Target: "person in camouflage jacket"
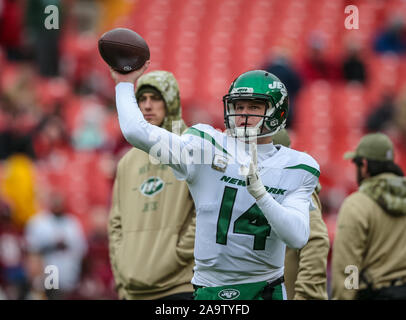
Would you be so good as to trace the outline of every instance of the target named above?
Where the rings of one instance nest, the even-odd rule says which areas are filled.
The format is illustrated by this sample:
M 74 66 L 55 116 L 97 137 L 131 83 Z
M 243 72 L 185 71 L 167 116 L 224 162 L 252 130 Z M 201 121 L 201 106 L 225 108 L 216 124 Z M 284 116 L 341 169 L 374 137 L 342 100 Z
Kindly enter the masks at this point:
M 366 299 L 371 300 L 406 299 L 406 180 L 400 167 L 394 163 L 394 150 L 392 142 L 386 135 L 379 133 L 365 135 L 359 143 L 355 152 L 347 152 L 344 157 L 353 161 L 356 165 L 359 190 L 346 198 L 341 207 L 338 214 L 335 239 L 332 252 L 332 291 L 333 299 Z
M 132 147 L 119 161 L 114 184 L 108 227 L 110 261 L 119 298 L 129 300 L 153 300 L 157 299 L 186 300 L 193 299 L 193 288 L 191 281 L 193 275 L 195 227 L 196 214 L 194 204 L 186 183 L 176 179 L 168 165 L 153 163 L 149 154 Z M 179 135 L 188 128 L 182 119 L 180 97 L 178 83 L 171 72 L 157 70 L 145 74 L 138 79 L 135 95 L 140 107 L 148 122 L 162 127 Z M 158 108 L 156 103 L 165 109 Z

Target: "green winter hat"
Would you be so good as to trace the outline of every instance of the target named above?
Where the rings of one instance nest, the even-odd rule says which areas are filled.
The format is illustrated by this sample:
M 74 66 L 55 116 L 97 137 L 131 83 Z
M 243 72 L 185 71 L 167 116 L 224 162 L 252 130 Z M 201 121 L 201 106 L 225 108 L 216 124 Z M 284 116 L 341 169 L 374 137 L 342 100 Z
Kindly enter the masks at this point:
M 355 151 L 349 151 L 344 154 L 344 159 L 353 159 L 359 157 L 371 160 L 382 161 L 394 161 L 394 149 L 393 144 L 387 135 L 380 133 L 371 133 L 373 134 L 368 134 L 362 137 Z

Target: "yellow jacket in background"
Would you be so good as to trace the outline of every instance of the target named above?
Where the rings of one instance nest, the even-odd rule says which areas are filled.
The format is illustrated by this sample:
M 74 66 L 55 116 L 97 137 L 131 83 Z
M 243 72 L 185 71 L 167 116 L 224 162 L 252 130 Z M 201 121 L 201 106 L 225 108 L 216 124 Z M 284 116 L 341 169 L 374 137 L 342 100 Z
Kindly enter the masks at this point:
M 5 162 L 5 163 L 1 187 L 3 195 L 11 206 L 12 214 L 12 220 L 18 227 L 23 228 L 28 220 L 36 213 L 38 208 L 35 190 L 35 168 L 30 158 L 22 154 L 16 154 L 9 157 Z

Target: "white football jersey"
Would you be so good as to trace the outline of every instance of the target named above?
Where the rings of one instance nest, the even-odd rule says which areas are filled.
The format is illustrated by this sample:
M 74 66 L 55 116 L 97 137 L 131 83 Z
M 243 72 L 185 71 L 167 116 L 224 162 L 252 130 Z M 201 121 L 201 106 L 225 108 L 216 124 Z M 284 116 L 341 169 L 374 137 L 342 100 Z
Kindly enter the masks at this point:
M 236 140 L 206 125 L 199 124 L 192 127 L 183 136 L 184 141 L 195 145 L 191 149 L 200 144 L 204 152 L 210 153 L 212 161 L 208 163 L 189 164 L 185 170 L 174 170 L 176 177 L 186 180 L 195 203 L 197 215 L 196 225 L 195 258 L 196 265 L 192 283 L 203 286 L 214 286 L 261 281 L 272 281 L 283 275 L 283 270 L 286 244 L 279 238 L 275 230 L 271 227 L 247 189 L 241 166 L 248 166 L 250 159 L 249 153 L 243 150 L 245 144 L 237 146 Z M 258 145 L 258 168 L 260 177 L 269 194 L 280 204 L 302 186 L 306 177 L 310 182 L 309 195 L 309 205 L 311 192 L 318 183 L 319 167 L 315 160 L 307 154 L 279 145 L 267 144 L 269 145 Z

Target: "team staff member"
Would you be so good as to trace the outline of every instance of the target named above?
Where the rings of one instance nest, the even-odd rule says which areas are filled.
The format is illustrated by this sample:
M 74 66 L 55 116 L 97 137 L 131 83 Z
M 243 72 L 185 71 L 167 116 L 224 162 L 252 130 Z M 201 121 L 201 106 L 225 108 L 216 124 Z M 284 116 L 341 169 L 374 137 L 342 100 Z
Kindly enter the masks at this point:
M 355 163 L 359 190 L 346 198 L 341 207 L 338 214 L 336 234 L 333 247 L 332 266 L 332 287 L 333 299 L 406 299 L 406 191 L 406 180 L 401 169 L 394 162 L 394 150 L 392 142 L 386 135 L 379 133 L 365 135 L 359 143 L 355 151 L 346 153 L 344 158 L 351 159 Z
M 288 300 L 328 300 L 327 287 L 327 261 L 330 245 L 327 228 L 322 218 L 321 204 L 318 195 L 321 189 L 320 183 L 316 188 L 312 195 L 312 208 L 309 213 L 310 221 L 310 234 L 308 242 L 303 248 L 298 250 L 287 247 L 286 249 L 284 277 Z M 284 129 L 273 136 L 273 143 L 276 145 L 280 144 L 290 148 L 291 142 L 287 131 Z
M 122 299 L 192 299 L 193 288 L 190 282 L 192 277 L 195 224 L 195 212 L 193 202 L 186 183 L 177 180 L 168 166 L 151 163 L 148 154 L 133 147 L 119 162 L 113 192 L 113 199 L 108 228 L 109 234 L 110 259 L 119 296 Z M 186 129 L 181 117 L 181 109 L 178 84 L 173 75 L 165 71 L 153 71 L 141 77 L 138 81 L 135 95 L 143 115 L 150 124 L 158 126 L 170 131 L 176 130 L 180 133 Z

